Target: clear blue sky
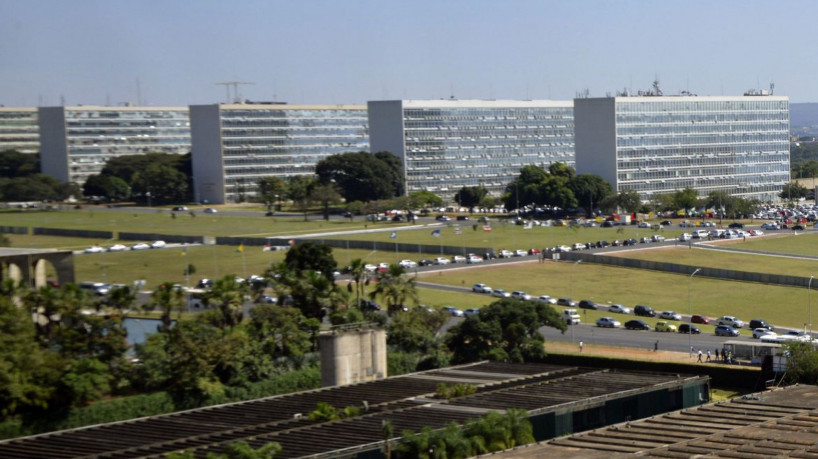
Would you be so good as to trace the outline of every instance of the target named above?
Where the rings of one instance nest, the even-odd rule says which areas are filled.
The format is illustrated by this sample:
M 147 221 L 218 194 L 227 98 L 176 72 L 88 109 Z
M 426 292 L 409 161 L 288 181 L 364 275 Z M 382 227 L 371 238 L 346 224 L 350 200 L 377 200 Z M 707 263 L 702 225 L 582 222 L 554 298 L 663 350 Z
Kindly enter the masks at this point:
M 256 83 L 239 89 L 242 96 L 255 100 L 279 100 L 294 103 L 364 103 L 368 100 L 443 98 L 569 99 L 587 87 L 591 96 L 602 96 L 622 88 L 647 89 L 656 75 L 667 95 L 687 89 L 701 95 L 736 95 L 774 80 L 777 94 L 788 95 L 793 102 L 818 102 L 818 62 L 816 58 L 818 1 L 687 1 L 407 0 L 335 1 L 289 0 L 0 0 L 0 104 L 8 106 L 59 105 L 62 96 L 67 104 L 95 104 L 137 102 L 137 79 L 143 101 L 150 105 L 182 105 L 223 102 L 226 90 L 216 82 L 236 80 Z

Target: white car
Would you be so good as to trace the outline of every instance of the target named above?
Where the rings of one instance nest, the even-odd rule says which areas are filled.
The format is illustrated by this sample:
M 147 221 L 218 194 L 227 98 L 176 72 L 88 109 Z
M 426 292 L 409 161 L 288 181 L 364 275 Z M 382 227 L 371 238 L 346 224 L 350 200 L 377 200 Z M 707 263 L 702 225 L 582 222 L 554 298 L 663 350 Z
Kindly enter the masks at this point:
M 471 308 L 463 311 L 463 315 L 466 317 L 470 317 L 479 315 L 480 311 L 479 309 L 475 308 Z
M 472 291 L 478 293 L 492 293 L 493 289 L 489 286 L 485 284 L 481 283 L 478 283 L 473 285 Z
M 126 251 L 127 249 L 126 245 L 120 244 L 116 244 L 108 248 L 109 253 L 110 252 L 115 252 Z
M 625 314 L 629 314 L 631 313 L 631 309 L 619 304 L 614 304 L 608 307 L 608 312 Z
M 514 291 L 511 293 L 511 297 L 514 298 L 522 300 L 531 300 L 532 296 L 528 294 L 523 291 Z
M 470 255 L 467 259 L 467 263 L 470 264 L 481 263 L 484 261 L 483 258 L 477 255 Z
M 373 273 L 377 270 L 377 266 L 372 264 L 365 264 L 364 269 L 366 272 Z
M 507 298 L 511 297 L 511 294 L 502 289 L 494 289 L 491 295 L 495 297 L 502 298 Z
M 690 241 L 692 239 L 692 235 L 689 233 L 682 233 L 678 238 L 679 241 L 684 242 Z
M 751 236 L 760 236 L 764 234 L 765 233 L 761 230 L 750 229 L 748 232 Z
M 649 228 L 651 227 L 650 223 L 646 222 L 640 222 L 638 226 L 638 228 Z
M 150 248 L 150 247 L 151 246 L 146 243 L 138 243 L 132 246 L 131 245 L 131 250 L 146 250 Z
M 93 247 L 86 248 L 84 251 L 84 253 L 102 253 L 106 250 L 99 246 L 91 246 Z
M 670 320 L 680 321 L 682 316 L 678 314 L 673 311 L 664 311 L 659 314 L 659 318 L 661 319 Z
M 528 252 L 526 250 L 518 249 L 514 251 L 514 256 L 519 257 L 527 256 L 528 254 Z
M 717 320 L 717 325 L 726 325 L 731 326 L 736 329 L 743 328 L 744 322 L 733 316 L 723 316 Z
M 597 327 L 613 328 L 617 328 L 621 327 L 621 323 L 618 321 L 610 317 L 600 317 L 596 322 Z
M 155 241 L 152 243 L 150 245 L 151 248 L 162 248 L 166 247 L 166 245 L 165 241 L 159 240 L 157 241 Z
M 464 315 L 462 310 L 459 309 L 453 306 L 443 306 L 442 310 L 454 317 L 461 317 Z
M 439 257 L 434 259 L 434 264 L 437 265 L 442 265 L 449 264 L 452 262 L 447 258 L 443 257 Z
M 205 210 L 204 208 L 204 213 L 209 214 L 214 214 L 218 212 L 217 209 L 213 208 L 206 208 Z
M 501 258 L 509 258 L 513 256 L 513 252 L 512 252 L 509 250 L 500 250 L 498 253 L 498 257 Z
M 417 267 L 419 265 L 414 261 L 410 260 L 406 259 L 407 260 L 401 260 L 398 264 L 402 267 L 406 269 L 412 269 Z
M 759 339 L 763 336 L 770 335 L 775 335 L 777 334 L 773 332 L 766 328 L 757 328 L 753 330 L 753 338 L 758 339 Z
M 569 252 L 572 250 L 570 246 L 565 245 L 561 245 L 554 248 L 555 253 L 556 252 Z
M 582 250 L 586 248 L 586 245 L 581 243 L 574 243 L 571 248 L 573 251 Z
M 537 298 L 538 301 L 548 304 L 552 304 L 552 305 L 557 303 L 557 300 L 553 298 L 548 295 L 542 295 Z
M 665 241 L 665 237 L 661 235 L 653 235 L 652 237 L 652 241 L 655 242 L 661 242 Z
M 452 263 L 464 263 L 466 262 L 466 258 L 462 256 L 456 255 L 452 257 Z

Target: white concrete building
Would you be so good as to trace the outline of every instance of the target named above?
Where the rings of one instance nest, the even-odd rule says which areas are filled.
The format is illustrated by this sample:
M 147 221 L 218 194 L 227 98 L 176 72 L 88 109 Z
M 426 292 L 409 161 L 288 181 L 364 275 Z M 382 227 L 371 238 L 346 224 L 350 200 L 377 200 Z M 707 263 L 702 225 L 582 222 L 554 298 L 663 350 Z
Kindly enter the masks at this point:
M 39 133 L 37 109 L 32 107 L 4 107 L 0 106 L 0 151 L 11 150 L 16 150 L 22 153 L 36 153 L 40 151 Z
M 120 156 L 150 153 L 186 154 L 190 152 L 190 126 L 187 108 L 179 107 L 95 106 L 39 107 L 39 127 L 41 146 L 41 163 L 43 172 L 65 182 L 74 182 L 81 185 L 91 175 L 98 174 L 110 158 Z
M 789 101 L 787 97 L 764 95 L 748 95 L 735 97 L 693 96 L 656 96 L 589 98 L 574 100 L 577 172 L 597 174 L 609 181 L 616 191 L 630 189 L 638 192 L 643 201 L 649 201 L 653 195 L 671 193 L 686 187 L 694 188 L 702 197 L 715 190 L 726 191 L 732 195 L 765 201 L 773 200 L 790 178 L 789 133 Z
M 498 196 L 502 194 L 507 184 L 517 177 L 521 168 L 527 165 L 546 167 L 555 162 L 561 162 L 574 166 L 574 129 L 572 101 L 533 100 L 529 101 L 501 100 L 394 100 L 368 102 L 371 152 L 388 151 L 400 157 L 403 162 L 407 193 L 424 190 L 433 192 L 449 201 L 462 186 L 484 186 L 493 195 Z
M 195 200 L 219 203 L 240 201 L 255 195 L 257 179 L 269 176 L 287 177 L 314 174 L 316 164 L 327 156 L 347 152 L 370 151 L 366 107 L 362 105 L 311 105 L 257 104 L 217 105 L 191 105 L 192 160 Z

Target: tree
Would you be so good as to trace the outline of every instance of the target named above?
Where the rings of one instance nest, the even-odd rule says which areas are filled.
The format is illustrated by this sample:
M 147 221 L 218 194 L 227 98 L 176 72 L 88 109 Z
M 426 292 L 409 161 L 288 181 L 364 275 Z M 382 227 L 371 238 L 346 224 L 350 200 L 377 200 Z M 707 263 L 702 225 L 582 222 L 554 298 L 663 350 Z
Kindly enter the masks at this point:
M 0 200 L 7 201 L 29 201 L 60 200 L 67 197 L 65 193 L 72 189 L 65 186 L 52 177 L 41 174 L 35 174 L 23 177 L 5 178 L 0 178 Z
M 226 453 L 218 454 L 210 452 L 207 454 L 206 459 L 273 459 L 282 452 L 282 446 L 276 442 L 269 442 L 265 444 L 257 449 L 253 449 L 250 445 L 242 441 L 229 444 L 225 449 Z M 165 459 L 195 459 L 196 457 L 193 451 L 182 451 L 169 453 L 164 456 Z
M 415 279 L 406 276 L 406 270 L 401 266 L 393 263 L 385 272 L 379 272 L 376 276 L 377 282 L 374 289 L 370 292 L 370 296 L 373 300 L 379 297 L 383 299 L 387 304 L 390 312 L 397 312 L 400 308 L 404 306 L 407 300 L 412 300 L 416 305 L 418 300 L 417 288 Z
M 356 201 L 368 201 L 391 198 L 403 194 L 403 174 L 400 159 L 390 153 L 382 152 L 372 154 L 365 152 L 347 153 L 330 156 L 318 162 L 316 166 L 316 174 L 321 182 L 327 183 L 332 182 L 337 183 L 341 194 L 347 202 Z
M 641 205 L 641 200 L 639 194 L 635 190 L 629 189 L 624 189 L 616 194 L 607 195 L 600 203 L 600 207 L 609 212 L 613 212 L 619 209 L 628 213 L 636 213 Z
M 301 270 L 293 268 L 284 261 L 272 267 L 265 273 L 265 277 L 273 281 L 273 287 L 278 297 L 278 303 L 283 305 L 289 304 L 301 310 L 304 315 L 309 318 L 322 318 L 326 312 L 331 312 L 346 305 L 346 298 L 331 278 L 317 272 L 312 269 L 305 269 Z
M 161 315 L 162 324 L 158 330 L 165 332 L 170 330 L 172 322 L 171 314 L 175 310 L 180 316 L 185 307 L 184 298 L 184 292 L 180 289 L 174 287 L 172 283 L 168 282 L 164 282 L 157 287 L 151 295 L 150 300 L 142 306 L 147 311 L 151 311 L 158 308 L 162 314 Z
M 111 201 L 121 201 L 129 198 L 131 193 L 130 186 L 123 180 L 118 177 L 99 174 L 90 176 L 83 185 L 83 194 L 86 196 L 99 196 L 106 197 Z
M 256 306 L 250 310 L 250 321 L 248 327 L 251 339 L 262 343 L 263 351 L 274 358 L 283 357 L 300 357 L 311 350 L 315 345 L 314 341 L 320 327 L 320 322 L 314 318 L 309 319 L 304 316 L 299 309 L 266 304 Z
M 330 204 L 336 204 L 341 201 L 341 197 L 337 191 L 337 187 L 330 183 L 316 183 L 310 191 L 310 199 L 321 204 L 325 221 L 329 219 L 329 208 Z
M 366 262 L 358 257 L 350 262 L 350 265 L 344 268 L 344 274 L 350 275 L 351 281 L 348 285 L 351 288 L 354 283 L 354 287 L 356 298 L 356 306 L 360 309 L 361 302 L 360 298 L 364 289 L 364 282 L 368 283 L 369 279 L 368 271 L 365 269 Z
M 598 205 L 607 197 L 613 194 L 613 190 L 610 184 L 601 177 L 593 174 L 579 174 L 570 181 L 568 185 L 573 192 L 580 206 L 586 207 L 586 213 L 589 217 L 593 215 L 594 203 Z
M 387 343 L 405 352 L 427 354 L 432 352 L 438 345 L 437 332 L 447 320 L 445 314 L 439 311 L 431 312 L 421 308 L 414 308 L 407 312 L 396 316 L 387 324 Z
M 204 296 L 204 303 L 208 306 L 215 307 L 215 311 L 208 316 L 211 321 L 211 324 L 222 330 L 223 334 L 227 334 L 227 330 L 232 328 L 241 323 L 243 316 L 243 309 L 244 295 L 247 290 L 245 283 L 239 283 L 233 275 L 227 275 L 220 279 L 216 280 L 213 286 Z
M 164 153 L 146 153 L 144 154 L 116 156 L 109 159 L 100 173 L 104 175 L 116 177 L 133 186 L 134 175 L 139 171 L 143 171 L 153 165 L 163 165 L 178 171 L 187 177 L 192 175 L 191 153 L 183 155 Z
M 132 188 L 134 192 L 142 196 L 146 196 L 150 193 L 151 198 L 154 202 L 163 203 L 186 202 L 189 198 L 188 187 L 188 177 L 181 172 L 168 165 L 160 164 L 150 164 L 144 170 L 138 171 L 134 174 L 132 181 Z
M 443 204 L 443 199 L 431 192 L 423 190 L 425 191 L 416 191 L 409 194 L 409 207 L 413 209 L 418 209 L 428 207 L 441 207 Z
M 291 176 L 287 182 L 287 198 L 293 201 L 295 207 L 304 214 L 304 220 L 307 221 L 307 212 L 311 203 L 310 198 L 310 190 L 314 180 L 312 177 L 302 176 Z
M 555 310 L 546 304 L 523 301 L 515 299 L 502 299 L 482 309 L 480 314 L 468 318 L 449 330 L 446 340 L 447 347 L 454 352 L 453 361 L 459 363 L 486 359 L 518 362 L 540 360 L 545 356 L 544 345 L 544 338 L 537 330 L 543 326 L 549 326 L 565 332 L 566 326 Z
M 786 375 L 790 383 L 814 384 L 818 384 L 818 352 L 810 343 L 798 342 L 792 342 L 785 345 L 789 354 L 788 362 L 789 368 Z
M 319 272 L 330 281 L 334 280 L 334 273 L 337 268 L 337 261 L 333 258 L 332 249 L 329 245 L 310 242 L 302 242 L 289 249 L 286 254 L 284 262 L 291 270 L 297 271 L 310 270 Z
M 15 150 L 5 150 L 0 153 L 0 177 L 6 178 L 25 177 L 40 173 L 40 161 L 39 154 L 33 154 L 21 153 Z
M 796 200 L 803 198 L 806 198 L 808 194 L 808 190 L 804 186 L 797 182 L 792 181 L 788 183 L 783 186 L 782 190 L 779 194 L 779 198 L 791 201 Z
M 268 211 L 272 211 L 273 204 L 278 203 L 282 197 L 286 196 L 287 188 L 287 183 L 282 178 L 273 176 L 260 178 L 257 182 L 258 194 L 258 199 L 266 205 Z
M 695 207 L 698 201 L 698 197 L 697 192 L 693 189 L 689 187 L 684 188 L 673 193 L 673 199 L 675 207 L 680 210 L 682 209 L 687 210 Z
M 472 187 L 464 186 L 455 194 L 454 199 L 461 206 L 469 207 L 471 213 L 473 212 L 473 208 L 479 205 L 482 199 L 488 194 L 488 190 L 482 186 Z

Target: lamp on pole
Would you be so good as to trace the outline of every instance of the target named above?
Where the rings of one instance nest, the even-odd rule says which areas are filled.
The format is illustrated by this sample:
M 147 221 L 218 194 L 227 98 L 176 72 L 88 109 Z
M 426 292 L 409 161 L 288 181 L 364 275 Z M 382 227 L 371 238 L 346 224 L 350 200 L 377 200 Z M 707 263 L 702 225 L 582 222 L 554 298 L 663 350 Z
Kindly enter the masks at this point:
M 688 332 L 689 342 L 690 356 L 692 356 L 692 320 L 691 297 L 691 292 L 692 280 L 695 275 L 702 269 L 700 268 L 695 269 L 689 278 L 688 287 L 688 302 L 689 324 Z
M 809 338 L 812 339 L 812 280 L 815 279 L 815 276 L 809 276 L 809 282 L 807 282 L 807 322 L 809 325 Z
M 572 270 L 571 278 L 570 283 L 570 292 L 571 298 L 573 301 L 574 293 L 574 284 L 575 270 Z M 575 263 L 575 267 L 583 261 L 578 259 Z

